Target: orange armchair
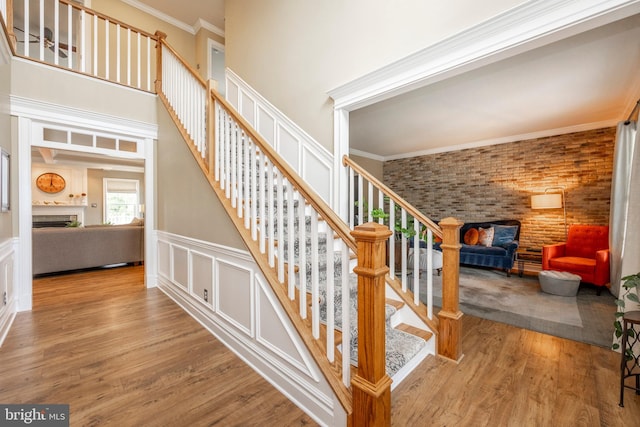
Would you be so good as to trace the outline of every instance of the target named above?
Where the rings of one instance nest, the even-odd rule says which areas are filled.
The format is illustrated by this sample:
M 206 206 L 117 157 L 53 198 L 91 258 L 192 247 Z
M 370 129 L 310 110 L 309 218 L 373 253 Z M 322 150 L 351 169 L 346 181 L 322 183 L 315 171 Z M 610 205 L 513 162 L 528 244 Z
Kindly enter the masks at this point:
M 571 225 L 568 232 L 567 242 L 543 247 L 542 256 L 542 270 L 549 270 L 564 271 L 579 275 L 583 282 L 589 283 L 599 286 L 607 286 L 610 281 L 609 252 L 609 226 L 583 225 Z M 597 293 L 600 294 L 601 287 Z

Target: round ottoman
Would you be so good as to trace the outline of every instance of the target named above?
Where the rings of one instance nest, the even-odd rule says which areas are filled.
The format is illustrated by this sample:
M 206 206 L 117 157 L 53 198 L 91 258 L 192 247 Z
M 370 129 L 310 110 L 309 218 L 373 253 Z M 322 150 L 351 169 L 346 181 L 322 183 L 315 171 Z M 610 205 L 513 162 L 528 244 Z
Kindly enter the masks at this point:
M 544 270 L 539 273 L 539 280 L 542 291 L 551 294 L 562 296 L 576 296 L 582 278 L 578 275 L 567 272 L 548 270 Z

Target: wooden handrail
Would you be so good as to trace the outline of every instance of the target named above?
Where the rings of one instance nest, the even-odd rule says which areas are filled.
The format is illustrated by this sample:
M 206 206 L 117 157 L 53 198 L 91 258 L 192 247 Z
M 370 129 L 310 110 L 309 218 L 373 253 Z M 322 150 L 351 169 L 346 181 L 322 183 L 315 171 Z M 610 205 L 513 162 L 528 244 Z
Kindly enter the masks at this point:
M 13 0 L 6 0 L 6 22 L 3 21 L 2 23 L 4 31 L 7 36 L 12 54 L 15 55 L 16 51 L 17 39 L 13 30 L 14 25 L 13 22 Z
M 351 167 L 353 169 L 381 190 L 385 194 L 397 205 L 404 209 L 408 213 L 425 225 L 437 236 L 441 238 L 443 237 L 442 229 L 436 224 L 416 209 L 404 199 L 355 162 L 352 159 L 345 155 L 343 158 L 343 165 Z
M 243 131 L 249 135 L 271 161 L 294 186 L 307 202 L 321 215 L 323 219 L 329 226 L 342 240 L 346 242 L 350 249 L 355 253 L 357 252 L 357 246 L 349 228 L 344 222 L 315 192 L 277 153 L 266 140 L 254 131 L 250 123 L 235 112 L 235 108 L 230 104 L 215 91 L 210 91 L 211 96 L 231 114 Z
M 207 88 L 207 83 L 182 57 L 173 47 L 166 42 L 166 34 L 162 33 L 163 37 L 159 38 L 159 43 L 163 46 L 167 48 L 176 58 L 192 75 L 201 84 L 203 88 Z M 160 68 L 157 72 L 161 72 Z M 156 31 L 156 36 L 158 33 Z

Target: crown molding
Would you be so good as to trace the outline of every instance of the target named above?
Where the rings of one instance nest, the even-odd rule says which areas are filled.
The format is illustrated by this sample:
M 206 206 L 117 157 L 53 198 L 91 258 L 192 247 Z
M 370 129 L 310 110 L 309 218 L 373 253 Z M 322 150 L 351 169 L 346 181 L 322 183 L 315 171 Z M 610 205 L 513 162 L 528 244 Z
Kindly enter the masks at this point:
M 190 25 L 171 16 L 160 11 L 137 0 L 120 0 L 123 2 L 152 16 L 178 28 L 190 34 L 195 35 L 202 28 L 212 32 L 224 38 L 224 31 L 212 24 L 200 18 L 195 24 Z
M 197 20 L 193 27 L 195 32 L 197 33 L 200 29 L 204 29 L 217 35 L 224 38 L 225 36 L 225 31 L 216 26 L 201 18 Z
M 528 140 L 543 138 L 571 133 L 580 132 L 617 126 L 618 120 L 609 120 L 584 124 L 529 133 L 489 139 L 449 146 L 440 147 L 413 152 L 387 156 L 377 156 L 369 153 L 359 152 L 357 154 L 374 159 L 380 157 L 385 161 L 408 158 L 462 150 Z M 355 155 L 357 150 L 351 150 Z
M 158 125 L 154 123 L 148 123 L 110 115 L 93 112 L 67 106 L 18 96 L 10 94 L 10 114 L 14 116 L 29 118 L 34 120 L 65 124 L 76 127 L 102 130 L 109 129 L 110 133 L 131 137 L 157 139 L 158 131 Z
M 597 27 L 640 12 L 640 0 L 538 0 L 524 3 L 453 36 L 447 38 L 413 54 L 329 91 L 329 95 L 334 101 L 334 108 L 351 111 L 465 72 Z

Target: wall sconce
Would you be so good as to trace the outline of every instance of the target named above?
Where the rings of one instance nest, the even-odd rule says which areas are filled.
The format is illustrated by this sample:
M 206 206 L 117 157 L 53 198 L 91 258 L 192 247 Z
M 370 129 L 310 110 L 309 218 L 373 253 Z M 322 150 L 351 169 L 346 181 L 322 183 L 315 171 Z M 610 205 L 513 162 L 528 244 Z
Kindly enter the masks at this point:
M 545 189 L 544 194 L 536 194 L 531 196 L 531 209 L 555 209 L 564 208 L 564 218 L 565 242 L 567 239 L 567 231 L 566 208 L 564 187 L 553 187 Z M 561 191 L 554 193 L 549 191 Z

